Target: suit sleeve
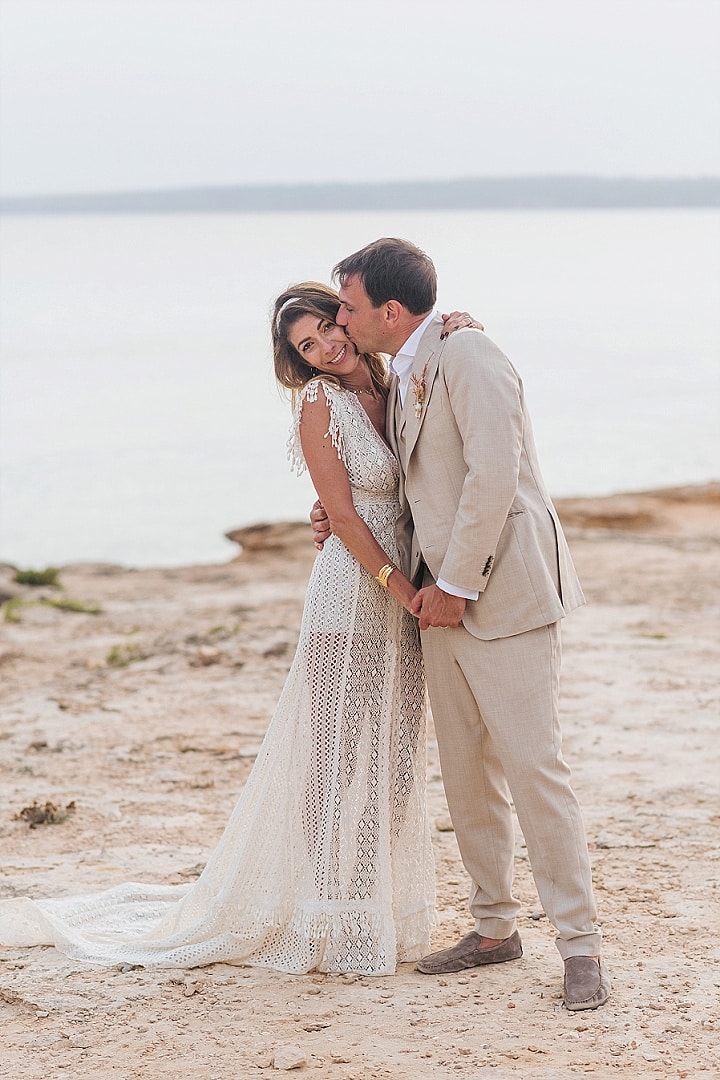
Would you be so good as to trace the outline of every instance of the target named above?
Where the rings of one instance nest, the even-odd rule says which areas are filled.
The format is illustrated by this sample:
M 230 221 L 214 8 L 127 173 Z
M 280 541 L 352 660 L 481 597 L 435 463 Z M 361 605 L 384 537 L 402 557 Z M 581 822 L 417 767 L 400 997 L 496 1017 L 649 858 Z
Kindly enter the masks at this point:
M 438 376 L 445 380 L 450 405 L 459 436 L 466 470 L 452 532 L 439 577 L 458 586 L 483 592 L 491 574 L 499 539 L 517 491 L 524 430 L 522 392 L 519 378 L 507 358 L 487 337 L 477 331 L 453 335 L 446 346 Z

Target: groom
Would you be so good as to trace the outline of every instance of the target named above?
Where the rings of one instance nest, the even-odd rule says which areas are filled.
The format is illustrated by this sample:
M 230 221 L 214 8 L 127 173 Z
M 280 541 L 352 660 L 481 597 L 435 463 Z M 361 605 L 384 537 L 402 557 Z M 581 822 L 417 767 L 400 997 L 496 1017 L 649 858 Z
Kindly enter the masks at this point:
M 430 258 L 406 240 L 380 239 L 339 262 L 335 269 L 341 303 L 337 320 L 360 351 L 391 354 L 393 376 L 387 415 L 387 436 L 401 463 L 403 516 L 398 526 L 404 573 L 411 579 L 424 575 L 415 601 L 447 800 L 463 861 L 472 881 L 470 907 L 475 927 L 460 942 L 419 962 L 418 971 L 437 975 L 520 958 L 523 950 L 515 922 L 520 906 L 512 894 L 514 843 L 511 798 L 524 835 L 540 899 L 557 932 L 556 942 L 565 966 L 564 1001 L 570 1010 L 593 1009 L 606 1002 L 611 986 L 599 956 L 600 942 L 584 826 L 562 754 L 558 715 L 560 651 L 559 619 L 584 602 L 564 535 L 540 473 L 521 380 L 505 355 L 478 329 L 460 330 L 445 338 L 442 319 L 434 313 L 437 274 Z M 329 535 L 322 509 L 312 513 L 316 542 Z

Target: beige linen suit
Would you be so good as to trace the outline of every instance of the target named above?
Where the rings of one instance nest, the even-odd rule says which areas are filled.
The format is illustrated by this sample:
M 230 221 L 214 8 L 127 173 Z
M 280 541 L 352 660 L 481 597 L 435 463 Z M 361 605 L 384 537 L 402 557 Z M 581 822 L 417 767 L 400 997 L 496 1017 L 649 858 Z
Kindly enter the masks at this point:
M 520 905 L 512 896 L 514 837 L 510 797 L 514 801 L 543 907 L 557 930 L 561 956 L 598 954 L 600 945 L 584 827 L 562 754 L 557 712 L 560 657 L 559 619 L 584 602 L 563 532 L 540 473 L 521 380 L 505 355 L 479 330 L 460 330 L 441 341 L 442 322 L 438 317 L 424 332 L 413 365 L 413 375 L 402 410 L 395 390 L 388 406 L 388 436 L 401 462 L 403 515 L 397 526 L 405 573 L 414 579 L 424 565 L 425 583 L 439 578 L 480 595 L 467 603 L 461 627 L 428 629 L 422 635 L 429 690 L 449 808 L 464 863 L 472 879 L 471 908 L 478 933 L 503 939 L 513 932 Z

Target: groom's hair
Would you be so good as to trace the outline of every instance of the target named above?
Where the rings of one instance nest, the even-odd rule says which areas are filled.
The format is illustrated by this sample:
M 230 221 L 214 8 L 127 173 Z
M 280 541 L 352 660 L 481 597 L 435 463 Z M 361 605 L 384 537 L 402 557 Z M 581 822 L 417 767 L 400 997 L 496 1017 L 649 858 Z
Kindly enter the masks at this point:
M 437 292 L 437 277 L 434 265 L 428 255 L 408 240 L 382 237 L 342 260 L 334 267 L 333 276 L 342 287 L 349 278 L 358 276 L 372 304 L 376 308 L 389 300 L 396 300 L 414 315 L 425 314 L 435 306 Z

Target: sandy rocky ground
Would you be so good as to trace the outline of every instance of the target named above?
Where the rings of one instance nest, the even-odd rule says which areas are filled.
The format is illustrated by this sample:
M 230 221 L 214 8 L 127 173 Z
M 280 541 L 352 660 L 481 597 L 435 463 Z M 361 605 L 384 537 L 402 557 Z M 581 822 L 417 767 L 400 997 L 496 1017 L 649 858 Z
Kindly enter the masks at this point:
M 517 891 L 525 906 L 520 926 L 526 952 L 522 961 L 444 978 L 426 977 L 404 964 L 395 977 L 295 976 L 223 965 L 180 972 L 87 968 L 47 948 L 0 950 L 0 1074 L 9 1078 L 260 1080 L 285 1071 L 335 1080 L 413 1080 L 602 1077 L 720 1077 L 719 828 L 720 752 L 717 679 L 720 668 L 720 485 L 559 503 L 590 604 L 566 621 L 563 696 L 564 743 L 584 811 L 614 991 L 610 1004 L 592 1013 L 569 1014 L 561 1004 L 561 968 L 550 925 L 539 906 L 521 836 L 517 840 Z M 0 573 L 0 587 L 26 600 L 1 625 L 0 895 L 54 895 L 99 889 L 124 880 L 184 882 L 197 876 L 249 772 L 295 647 L 304 587 L 314 553 L 305 524 L 243 531 L 244 553 L 226 565 L 136 571 L 103 565 L 67 566 L 60 573 L 62 591 L 13 586 L 7 568 Z M 434 946 L 445 947 L 469 929 L 466 880 L 449 823 L 431 731 L 428 779 L 438 879 L 439 921 Z M 102 608 L 96 615 L 70 612 L 35 601 L 60 595 Z M 27 808 L 51 802 L 58 820 L 29 826 Z

